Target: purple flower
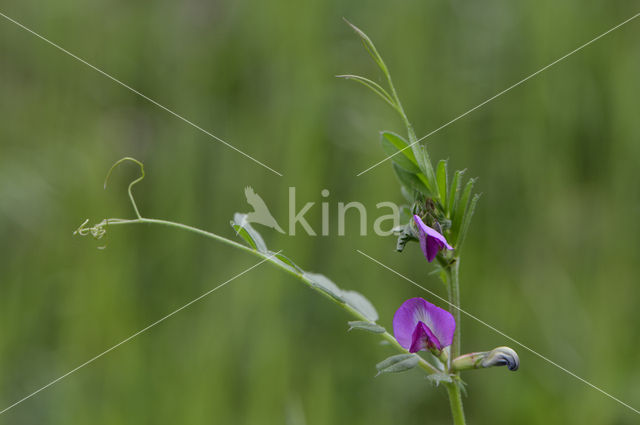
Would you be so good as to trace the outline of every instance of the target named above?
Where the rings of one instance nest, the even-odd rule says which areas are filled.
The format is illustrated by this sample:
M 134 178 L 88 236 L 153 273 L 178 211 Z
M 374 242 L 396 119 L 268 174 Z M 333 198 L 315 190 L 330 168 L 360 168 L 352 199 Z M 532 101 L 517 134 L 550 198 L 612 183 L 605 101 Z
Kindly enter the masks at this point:
M 411 298 L 403 303 L 394 315 L 393 324 L 394 335 L 400 345 L 412 353 L 433 348 L 439 351 L 452 344 L 456 324 L 453 315 L 449 312 L 432 304 L 421 298 Z
M 419 232 L 419 238 L 421 247 L 424 254 L 428 261 L 428 262 L 432 262 L 441 249 L 453 250 L 453 247 L 449 245 L 444 236 L 435 230 L 426 225 L 418 215 L 414 215 L 414 220 Z

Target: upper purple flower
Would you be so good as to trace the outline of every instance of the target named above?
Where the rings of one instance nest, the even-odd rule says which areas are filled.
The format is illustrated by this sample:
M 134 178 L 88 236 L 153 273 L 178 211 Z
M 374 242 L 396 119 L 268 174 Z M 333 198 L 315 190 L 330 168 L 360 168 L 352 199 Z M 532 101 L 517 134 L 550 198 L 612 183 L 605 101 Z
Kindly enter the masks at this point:
M 452 344 L 456 324 L 453 315 L 449 312 L 432 304 L 421 298 L 411 298 L 403 303 L 394 315 L 393 324 L 394 335 L 400 345 L 412 353 L 433 348 L 439 351 Z
M 418 215 L 414 215 L 414 220 L 419 232 L 420 245 L 425 256 L 429 262 L 432 262 L 440 250 L 444 249 L 453 250 L 453 246 L 449 245 L 444 236 L 435 230 L 426 225 Z

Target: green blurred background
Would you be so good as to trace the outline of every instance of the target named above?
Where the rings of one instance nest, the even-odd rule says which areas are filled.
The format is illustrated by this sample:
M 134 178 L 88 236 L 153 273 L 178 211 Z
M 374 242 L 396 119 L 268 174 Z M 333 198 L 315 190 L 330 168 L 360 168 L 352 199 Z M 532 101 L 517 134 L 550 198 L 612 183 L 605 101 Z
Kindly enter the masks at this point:
M 106 250 L 96 249 L 103 243 L 71 234 L 86 218 L 131 217 L 125 186 L 138 171 L 131 164 L 118 169 L 107 192 L 101 189 L 106 170 L 120 157 L 133 156 L 144 162 L 149 176 L 135 191 L 143 215 L 182 221 L 233 238 L 228 222 L 235 211 L 249 211 L 242 189 L 251 184 L 282 223 L 288 214 L 287 187 L 296 186 L 299 204 L 316 201 L 308 220 L 319 230 L 321 189 L 331 190 L 332 237 L 286 236 L 261 228 L 271 249 L 281 249 L 306 269 L 325 273 L 342 286 L 364 292 L 379 309 L 382 324 L 389 327 L 394 310 L 409 296 L 429 296 L 354 252 L 358 248 L 444 295 L 415 243 L 402 255 L 394 253 L 395 239 L 359 235 L 355 219 L 343 238 L 335 235 L 336 202 L 362 201 L 374 212 L 377 201 L 402 201 L 389 162 L 358 178 L 354 175 L 382 158 L 377 131 L 403 129 L 391 110 L 360 86 L 333 78 L 344 72 L 382 77 L 341 18 L 347 17 L 370 34 L 386 60 L 418 135 L 423 135 L 638 12 L 636 1 L 418 1 L 302 2 L 282 0 L 88 1 L 27 2 L 6 0 L 1 11 L 285 174 L 278 177 L 2 18 L 0 24 L 0 410 L 255 263 L 257 259 L 218 243 L 172 229 L 139 226 L 111 228 Z M 462 307 L 635 407 L 640 407 L 639 328 L 640 180 L 637 173 L 640 156 L 640 21 L 634 21 L 427 139 L 432 156 L 479 177 L 478 189 L 484 192 L 467 240 L 461 269 Z M 445 391 L 432 388 L 419 372 L 374 378 L 374 364 L 392 353 L 372 335 L 346 331 L 346 314 L 287 275 L 269 266 L 262 266 L 0 416 L 0 424 L 450 424 Z M 637 424 L 636 414 L 472 320 L 462 318 L 463 352 L 510 344 L 521 353 L 521 370 L 513 374 L 503 368 L 465 373 L 469 395 L 464 401 L 469 424 Z

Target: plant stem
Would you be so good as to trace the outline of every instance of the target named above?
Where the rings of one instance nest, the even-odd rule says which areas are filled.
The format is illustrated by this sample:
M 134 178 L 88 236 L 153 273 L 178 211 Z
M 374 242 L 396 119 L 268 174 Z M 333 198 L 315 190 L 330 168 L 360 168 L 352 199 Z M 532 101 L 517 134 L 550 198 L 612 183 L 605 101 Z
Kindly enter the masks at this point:
M 460 258 L 456 257 L 453 262 L 445 268 L 445 285 L 447 286 L 448 298 L 451 307 L 450 310 L 455 319 L 456 327 L 449 357 L 450 361 L 460 356 L 461 333 L 460 328 L 460 312 L 459 308 L 460 302 L 459 279 L 459 270 Z M 465 420 L 461 395 L 460 388 L 455 379 L 453 383 L 447 384 L 447 388 L 454 425 L 465 425 Z M 453 373 L 458 376 L 459 370 Z M 451 362 L 448 367 L 451 368 Z
M 446 385 L 447 391 L 449 396 L 450 406 L 451 411 L 454 425 L 464 425 L 466 424 L 463 407 L 460 388 L 458 384 L 454 382 Z
M 447 286 L 449 302 L 452 305 L 451 310 L 455 320 L 456 326 L 453 343 L 451 347 L 451 359 L 455 358 L 460 355 L 461 333 L 460 312 L 459 308 L 460 304 L 459 273 L 459 267 L 460 259 L 458 256 L 446 270 L 447 276 Z
M 307 286 L 321 294 L 341 307 L 357 320 L 370 322 L 370 320 L 348 304 L 342 303 L 316 287 L 312 283 L 305 275 L 285 265 L 275 259 L 275 253 L 266 252 L 261 252 L 226 238 L 199 228 L 193 227 L 185 224 L 159 219 L 145 218 L 141 217 L 136 219 L 120 219 L 114 218 L 105 220 L 106 226 L 122 225 L 127 224 L 153 224 L 176 228 L 194 233 L 223 243 L 263 259 L 269 260 L 270 263 L 301 280 Z M 386 331 L 379 335 L 388 342 L 391 346 L 402 354 L 410 354 L 409 351 L 402 347 L 393 335 Z M 417 356 L 419 360 L 418 366 L 428 374 L 441 373 L 437 368 L 420 356 Z

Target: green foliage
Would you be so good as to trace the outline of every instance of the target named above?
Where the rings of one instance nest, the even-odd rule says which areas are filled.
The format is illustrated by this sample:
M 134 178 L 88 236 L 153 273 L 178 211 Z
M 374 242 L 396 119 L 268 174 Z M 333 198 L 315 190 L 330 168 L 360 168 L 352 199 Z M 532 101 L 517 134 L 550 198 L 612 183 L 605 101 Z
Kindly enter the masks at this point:
M 378 84 L 371 80 L 367 78 L 355 75 L 339 75 L 336 77 L 358 82 L 371 90 L 380 97 L 388 104 L 395 109 L 397 108 L 394 99 L 389 95 L 385 89 Z
M 403 186 L 408 190 L 412 192 L 419 192 L 426 196 L 430 196 L 431 192 L 420 178 L 418 174 L 412 173 L 404 169 L 397 164 L 393 162 L 393 169 L 395 174 L 402 186 Z
M 448 160 L 440 160 L 435 171 L 426 147 L 419 143 L 401 104 L 387 66 L 370 38 L 361 30 L 347 21 L 347 22 L 360 38 L 365 48 L 386 78 L 389 91 L 368 78 L 355 75 L 340 75 L 339 77 L 356 81 L 367 87 L 393 107 L 401 117 L 407 129 L 409 141 L 397 134 L 389 131 L 381 132 L 381 143 L 383 151 L 392 162 L 393 170 L 403 189 L 403 194 L 411 194 L 410 202 L 414 204 L 422 200 L 421 194 L 433 200 L 438 210 L 435 215 L 438 219 L 449 221 L 451 225 L 444 234 L 459 253 L 469 227 L 479 196 L 475 195 L 470 199 L 475 179 L 468 180 L 461 200 L 460 193 L 464 171 L 455 171 L 451 185 L 449 183 Z M 406 228 L 400 232 L 396 249 L 402 251 L 407 241 L 411 239 L 411 232 Z
M 328 295 L 335 300 L 341 303 L 345 304 L 346 300 L 344 299 L 342 291 L 335 283 L 325 276 L 321 274 L 305 272 L 303 276 L 310 282 L 312 286 L 323 292 Z
M 419 361 L 419 357 L 415 354 L 400 354 L 389 357 L 376 365 L 376 368 L 378 372 L 376 376 L 387 373 L 397 373 L 406 371 L 414 368 L 418 365 Z
M 456 211 L 458 203 L 460 198 L 463 179 L 466 170 L 455 170 L 453 181 L 450 188 L 447 201 L 446 203 L 447 207 L 447 216 L 451 219 L 454 215 L 454 211 Z
M 471 203 L 471 196 L 476 179 L 469 179 L 466 184 L 460 199 L 454 200 L 454 206 L 452 210 L 452 216 L 451 239 L 455 244 L 455 248 L 460 249 L 459 245 L 463 240 L 467 230 L 477 202 L 479 198 L 477 195 L 473 197 L 473 201 Z
M 366 321 L 349 321 L 349 331 L 355 329 L 362 330 L 374 333 L 382 333 L 386 332 L 385 328 L 377 324 Z
M 399 135 L 395 133 L 387 131 L 383 131 L 381 134 L 381 145 L 384 153 L 390 156 L 393 162 L 408 172 L 416 175 L 422 172 L 418 166 L 418 164 L 412 150 L 406 149 L 408 145 L 407 141 Z
M 340 304 L 344 305 L 356 312 L 364 319 L 372 323 L 377 321 L 379 317 L 377 311 L 371 302 L 364 296 L 358 292 L 350 290 L 343 290 L 336 284 L 323 274 L 307 272 L 303 270 L 287 257 L 279 253 L 269 251 L 260 233 L 249 224 L 246 219 L 246 214 L 235 213 L 231 225 L 238 235 L 253 249 L 265 254 L 269 254 L 269 261 L 277 263 L 284 266 L 293 273 L 298 275 L 304 280 L 313 288 Z
M 237 235 L 241 236 L 252 248 L 260 252 L 265 253 L 269 252 L 265 243 L 259 232 L 255 230 L 247 220 L 247 214 L 235 213 L 232 221 L 230 222 Z
M 283 264 L 287 266 L 293 271 L 297 273 L 304 273 L 304 271 L 288 257 L 281 253 L 275 253 L 275 255 L 276 259 L 280 261 Z
M 288 183 L 304 182 L 311 195 L 337 181 L 345 197 L 372 205 L 393 195 L 395 181 L 388 164 L 355 180 L 352 175 L 370 164 L 361 128 L 369 131 L 370 145 L 382 159 L 377 130 L 391 129 L 408 138 L 402 127 L 382 123 L 384 104 L 361 86 L 328 78 L 331 72 L 367 69 L 350 56 L 361 43 L 336 15 L 366 26 L 392 72 L 404 104 L 420 132 L 432 129 L 631 13 L 623 3 L 535 2 L 458 3 L 416 2 L 256 2 L 165 2 L 91 3 L 95 15 L 68 2 L 8 1 L 2 10 L 179 113 L 271 165 L 283 166 Z M 0 181 L 0 280 L 2 408 L 125 336 L 249 264 L 246 255 L 194 236 L 151 226 L 111 229 L 106 251 L 70 236 L 78 218 L 130 211 L 127 195 L 113 184 L 136 169 L 125 163 L 115 171 L 106 194 L 101 189 L 104 171 L 123 154 L 133 154 L 156 172 L 133 189 L 143 214 L 167 216 L 222 231 L 235 210 L 246 212 L 241 190 L 251 183 L 278 213 L 287 209 L 278 177 L 220 146 L 7 22 L 2 27 Z M 474 189 L 484 192 L 464 243 L 463 275 L 473 279 L 464 289 L 463 304 L 472 312 L 495 303 L 515 336 L 537 335 L 550 328 L 561 343 L 542 340 L 540 348 L 555 360 L 581 358 L 578 368 L 621 399 L 635 398 L 638 343 L 628 325 L 637 322 L 640 229 L 636 222 L 640 200 L 637 170 L 640 98 L 633 88 L 639 72 L 637 21 L 566 60 L 428 140 L 432 159 L 450 158 L 449 171 L 467 167 L 466 177 L 481 176 Z M 309 291 L 295 291 L 285 275 L 262 267 L 196 308 L 179 315 L 3 415 L 2 423 L 97 424 L 155 423 L 320 424 L 451 423 L 444 396 L 425 389 L 420 374 L 368 383 L 365 369 L 387 356 L 373 334 L 344 338 L 345 321 L 330 304 L 307 308 Z M 534 359 L 517 377 L 489 369 L 468 375 L 473 395 L 464 400 L 474 424 L 634 423 L 633 415 Z M 400 272 L 414 268 L 418 255 L 392 256 L 389 238 L 273 238 L 292 260 L 331 276 L 355 274 L 387 325 L 394 307 L 413 290 L 350 255 L 351 245 L 384 254 Z M 615 313 L 597 317 L 598 329 L 609 331 L 612 344 L 595 344 L 588 323 L 595 311 L 609 311 L 616 302 Z M 466 323 L 465 349 L 480 348 L 490 334 Z M 551 244 L 554 249 L 536 266 L 522 252 L 543 252 Z M 304 420 L 291 420 L 284 412 L 302 410 Z M 436 279 L 416 270 L 420 283 L 431 284 Z M 561 388 L 573 390 L 569 401 L 556 395 Z M 384 83 L 372 65 L 370 79 Z M 499 396 L 487 387 L 506 386 Z M 518 37 L 506 37 L 518 22 Z M 105 15 L 113 16 L 108 25 L 98 25 Z M 473 77 L 459 71 L 462 60 Z M 518 243 L 505 249 L 505 239 Z
M 431 382 L 436 386 L 438 386 L 442 383 L 452 383 L 453 381 L 453 375 L 448 373 L 441 372 L 439 373 L 435 373 L 427 376 L 427 379 Z
M 358 35 L 362 42 L 365 48 L 372 58 L 374 60 L 385 76 L 389 84 L 394 92 L 390 74 L 386 65 L 374 44 L 370 38 L 360 29 L 345 19 L 345 21 L 354 31 Z M 396 99 L 397 102 L 397 96 Z
M 354 80 L 366 86 L 383 99 L 398 113 L 406 127 L 410 143 L 405 142 L 403 147 L 394 146 L 399 150 L 389 154 L 395 157 L 400 155 L 400 152 L 404 153 L 410 151 L 419 169 L 422 173 L 424 179 L 424 183 L 429 191 L 437 194 L 437 183 L 435 179 L 435 174 L 427 151 L 417 140 L 413 129 L 405 112 L 398 96 L 388 69 L 385 63 L 371 39 L 359 28 L 347 21 L 349 25 L 360 38 L 365 48 L 384 75 L 388 86 L 389 92 L 381 86 L 367 78 L 354 75 L 342 75 L 338 77 Z M 401 158 L 399 161 L 404 162 Z M 386 149 L 390 149 L 387 145 Z
M 436 178 L 437 183 L 438 187 L 438 197 L 441 205 L 445 206 L 445 210 L 442 212 L 447 213 L 446 207 L 447 204 L 448 184 L 447 166 L 448 160 L 440 160 L 437 167 Z
M 459 251 L 465 239 L 472 218 L 475 211 L 476 206 L 481 196 L 480 194 L 475 194 L 471 200 L 469 205 L 464 214 L 463 220 L 459 230 L 458 236 L 456 240 L 455 245 L 458 250 Z
M 343 297 L 348 305 L 361 314 L 369 320 L 373 322 L 377 321 L 380 318 L 375 308 L 372 304 L 368 299 L 358 292 L 350 290 L 342 292 Z

